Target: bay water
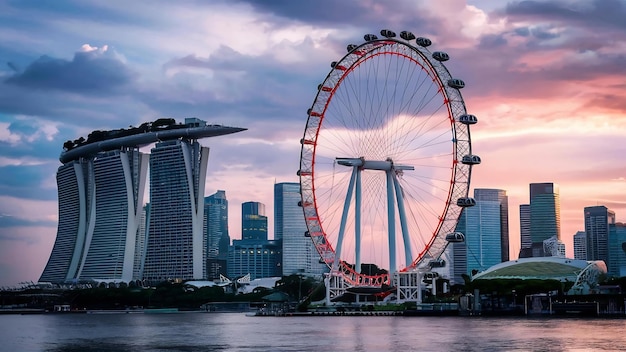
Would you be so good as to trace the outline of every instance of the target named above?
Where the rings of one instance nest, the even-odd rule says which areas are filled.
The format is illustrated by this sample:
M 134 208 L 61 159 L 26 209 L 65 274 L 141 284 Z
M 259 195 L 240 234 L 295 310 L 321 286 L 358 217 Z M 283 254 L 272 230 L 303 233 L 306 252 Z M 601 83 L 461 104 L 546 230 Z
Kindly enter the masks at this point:
M 337 316 L 251 317 L 241 313 L 192 313 L 136 314 L 66 314 L 0 315 L 0 351 L 168 351 L 351 351 L 586 351 L 626 351 L 626 319 L 585 318 L 465 317 Z

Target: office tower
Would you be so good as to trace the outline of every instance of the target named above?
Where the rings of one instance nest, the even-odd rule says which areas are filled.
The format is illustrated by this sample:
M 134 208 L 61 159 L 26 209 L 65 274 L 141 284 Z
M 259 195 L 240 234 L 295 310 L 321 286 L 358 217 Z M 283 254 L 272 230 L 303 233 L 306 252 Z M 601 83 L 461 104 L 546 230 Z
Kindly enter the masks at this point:
M 451 275 L 455 284 L 463 282 L 462 275 L 472 275 L 472 271 L 482 271 L 492 266 L 502 262 L 502 218 L 501 205 L 502 201 L 492 195 L 498 194 L 500 190 L 475 190 L 474 195 L 476 206 L 465 209 L 457 224 L 456 231 L 461 232 L 465 235 L 465 243 L 453 243 L 451 256 L 453 262 Z
M 586 236 L 586 232 L 584 231 L 577 231 L 575 235 L 573 237 L 574 255 L 574 259 L 583 260 L 587 260 L 586 247 L 587 249 Z
M 228 201 L 224 190 L 219 190 L 212 195 L 205 198 L 205 214 L 207 249 L 207 266 L 206 270 L 208 279 L 215 279 L 220 277 L 220 275 L 227 275 L 227 269 L 228 249 L 230 245 L 230 239 L 228 231 Z
M 467 242 L 457 242 L 455 243 L 450 243 L 447 249 L 446 248 L 447 254 L 451 261 L 451 263 L 447 263 L 451 266 L 450 281 L 451 285 L 465 284 L 463 276 L 466 275 L 471 275 L 471 271 L 468 270 L 467 251 Z M 463 211 L 457 224 L 455 231 L 465 234 L 467 231 L 467 223 L 466 212 Z
M 626 277 L 626 224 L 620 223 L 609 224 L 608 257 L 607 267 L 609 275 L 615 277 Z
M 532 257 L 550 256 L 543 251 L 543 241 L 555 236 L 557 240 L 561 240 L 560 229 L 560 205 L 559 190 L 557 185 L 552 183 L 534 183 L 530 185 L 530 230 L 532 242 Z
M 530 204 L 521 204 L 520 207 L 520 249 L 519 258 L 525 258 L 532 257 L 532 240 L 530 232 Z
M 310 237 L 305 236 L 307 229 L 302 208 L 298 205 L 301 200 L 300 189 L 300 183 L 284 183 L 278 183 L 274 185 L 274 240 L 282 240 L 282 275 L 286 276 L 301 273 L 317 275 L 321 274 L 326 270 L 327 266 L 319 261 L 320 257 Z
M 501 246 L 502 253 L 501 254 L 501 262 L 509 261 L 510 257 L 509 252 L 509 232 L 508 209 L 508 197 L 505 190 L 495 189 L 474 189 L 474 198 L 478 201 L 495 201 L 499 202 L 500 206 Z
M 242 204 L 242 239 L 267 240 L 268 238 L 268 228 L 267 217 L 265 211 L 265 206 L 263 203 L 255 202 L 246 202 Z
M 150 162 L 150 201 L 151 205 L 146 254 L 143 278 L 150 281 L 205 279 L 206 257 L 206 237 L 203 232 L 204 208 L 204 189 L 209 149 L 200 145 L 196 140 L 176 139 L 157 143 L 151 151 Z
M 87 158 L 69 162 L 59 168 L 57 176 L 59 191 L 59 230 L 50 259 L 39 281 L 62 282 L 81 280 L 128 281 L 133 280 L 134 272 L 136 239 L 142 210 L 143 194 L 147 172 L 147 156 L 139 152 L 137 148 L 123 148 L 112 151 L 100 152 Z
M 615 224 L 615 213 L 604 206 L 592 206 L 584 208 L 584 213 L 587 250 L 587 260 L 601 260 L 608 264 L 608 240 L 609 224 Z
M 227 270 L 229 278 L 235 278 L 250 274 L 250 278 L 253 279 L 268 277 L 277 277 L 281 276 L 281 259 L 282 257 L 280 241 L 252 239 L 246 239 L 244 240 L 233 240 L 233 244 L 229 249 Z

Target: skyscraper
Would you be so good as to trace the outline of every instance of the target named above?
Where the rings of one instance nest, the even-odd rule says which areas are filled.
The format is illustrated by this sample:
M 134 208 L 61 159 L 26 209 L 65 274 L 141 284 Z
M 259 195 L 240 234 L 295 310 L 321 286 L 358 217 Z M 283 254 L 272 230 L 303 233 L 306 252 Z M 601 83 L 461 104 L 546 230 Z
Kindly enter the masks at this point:
M 555 236 L 557 240 L 561 240 L 560 227 L 560 203 L 559 190 L 557 185 L 552 183 L 534 183 L 530 185 L 530 231 L 532 242 L 532 257 L 540 257 L 549 255 L 543 252 L 543 241 Z
M 626 277 L 626 224 L 620 223 L 614 223 L 609 225 L 609 238 L 608 240 L 609 246 L 607 267 L 609 276 L 620 277 Z
M 265 206 L 262 202 L 248 202 L 242 203 L 242 239 L 267 240 L 268 238 L 268 220 L 265 211 Z
M 100 152 L 91 157 L 69 162 L 59 168 L 57 179 L 59 187 L 59 230 L 50 259 L 39 281 L 61 282 L 82 280 L 131 281 L 134 276 L 136 238 L 142 213 L 143 193 L 147 172 L 147 156 L 139 152 L 137 148 L 124 148 L 116 150 Z
M 501 262 L 509 261 L 510 257 L 509 252 L 509 231 L 508 208 L 508 197 L 505 190 L 497 189 L 474 189 L 474 198 L 478 201 L 496 201 L 500 204 L 501 248 Z
M 151 151 L 150 162 L 151 171 L 150 178 L 150 198 L 151 208 L 143 278 L 152 281 L 201 279 L 205 278 L 206 259 L 206 237 L 203 232 L 204 208 L 204 191 L 209 149 L 201 146 L 196 140 L 178 139 L 158 143 Z
M 615 224 L 615 213 L 604 206 L 593 206 L 584 208 L 585 229 L 587 246 L 586 250 L 587 260 L 603 260 L 608 266 L 608 245 L 609 225 Z
M 586 236 L 586 232 L 584 231 L 577 231 L 575 235 L 573 237 L 574 255 L 574 259 L 585 260 L 587 260 L 587 254 L 586 247 L 587 249 Z
M 228 248 L 230 245 L 230 239 L 228 231 L 228 201 L 224 190 L 219 190 L 214 194 L 205 198 L 205 214 L 207 247 L 207 278 L 212 279 L 218 278 L 222 275 L 227 275 L 227 270 Z
M 503 254 L 502 246 L 509 245 L 502 242 L 503 217 L 502 205 L 506 200 L 505 191 L 493 189 L 476 189 L 474 195 L 476 206 L 465 209 L 460 219 L 456 230 L 465 234 L 465 242 L 452 244 L 452 275 L 454 283 L 462 283 L 462 274 L 471 275 L 473 270 L 482 271 L 505 260 L 501 258 Z M 508 212 L 505 220 L 508 225 Z
M 317 275 L 323 273 L 326 268 L 326 264 L 319 264 L 320 257 L 310 237 L 305 236 L 307 229 L 302 209 L 298 204 L 301 199 L 299 183 L 287 183 L 278 183 L 274 185 L 274 240 L 282 240 L 282 272 L 284 276 L 295 274 L 304 273 Z
M 145 215 L 142 205 L 148 167 L 148 155 L 139 152 L 139 148 L 158 141 L 166 141 L 177 144 L 182 137 L 189 146 L 180 148 L 187 150 L 197 138 L 216 136 L 238 132 L 246 129 L 207 124 L 196 118 L 185 119 L 185 124 L 176 124 L 174 119 L 160 119 L 127 129 L 91 132 L 87 137 L 65 142 L 59 159 L 62 163 L 57 172 L 59 219 L 57 238 L 51 254 L 40 280 L 58 283 L 89 280 L 128 281 L 140 278 L 145 261 L 146 245 Z M 192 198 L 204 190 L 204 175 L 206 168 L 206 157 L 203 163 L 196 159 L 201 153 L 185 151 L 183 164 L 177 163 L 168 164 L 170 159 L 178 161 L 176 157 L 169 158 L 162 155 L 152 161 L 151 187 L 159 190 L 181 188 L 187 183 L 193 184 L 189 193 Z M 178 197 L 157 197 L 157 216 L 172 210 L 171 226 L 176 226 L 187 214 L 174 212 L 180 210 Z M 151 253 L 166 253 L 168 244 L 156 233 L 151 237 L 158 242 Z M 188 178 L 166 177 L 167 171 L 171 167 L 172 174 L 178 174 L 181 167 L 192 171 Z M 153 268 L 154 262 L 148 260 L 148 267 Z M 183 250 L 178 245 L 173 251 Z M 154 174 L 160 175 L 155 183 Z M 192 255 L 195 266 L 196 252 Z M 157 220 L 153 225 L 161 224 Z M 169 142 L 162 142 L 163 147 Z M 184 257 L 189 254 L 184 250 Z M 171 181 L 176 184 L 167 185 Z M 176 244 L 178 240 L 170 242 Z
M 532 240 L 530 232 L 530 204 L 521 204 L 520 207 L 520 245 L 520 249 L 519 258 L 525 258 L 532 257 Z
M 250 274 L 250 278 L 253 279 L 268 277 L 276 277 L 281 276 L 282 267 L 281 262 L 282 254 L 280 241 L 252 239 L 247 239 L 243 240 L 234 240 L 232 245 L 229 249 L 228 268 L 228 277 L 235 278 Z

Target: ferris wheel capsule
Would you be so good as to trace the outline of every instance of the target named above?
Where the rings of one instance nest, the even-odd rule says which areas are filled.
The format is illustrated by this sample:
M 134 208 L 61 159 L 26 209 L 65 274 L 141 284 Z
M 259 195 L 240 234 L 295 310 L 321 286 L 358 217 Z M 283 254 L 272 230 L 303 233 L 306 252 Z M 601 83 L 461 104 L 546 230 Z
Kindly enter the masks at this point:
M 423 37 L 418 37 L 416 40 L 416 44 L 422 47 L 427 47 L 431 45 L 432 45 L 432 41 L 430 39 Z
M 433 53 L 432 56 L 435 60 L 442 62 L 444 61 L 448 61 L 450 57 L 449 56 L 447 53 L 441 51 L 437 51 Z
M 388 38 L 392 38 L 396 36 L 395 32 L 394 32 L 390 30 L 385 29 L 381 30 L 380 34 L 384 37 Z
M 364 35 L 364 40 L 368 42 L 371 41 L 377 40 L 379 38 L 374 34 L 368 34 Z
M 400 37 L 405 40 L 411 40 L 415 39 L 415 35 L 411 32 L 406 31 L 402 31 L 401 33 L 400 31 Z

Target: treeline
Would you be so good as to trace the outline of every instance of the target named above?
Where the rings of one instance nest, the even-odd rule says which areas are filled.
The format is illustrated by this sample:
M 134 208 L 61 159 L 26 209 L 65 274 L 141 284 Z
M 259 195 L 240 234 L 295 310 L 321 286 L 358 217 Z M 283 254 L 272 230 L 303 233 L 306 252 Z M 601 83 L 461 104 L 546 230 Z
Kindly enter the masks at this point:
M 70 305 L 72 310 L 96 310 L 119 309 L 148 308 L 177 308 L 183 310 L 198 310 L 202 304 L 213 302 L 263 302 L 263 297 L 275 292 L 284 292 L 293 302 L 323 299 L 325 291 L 322 284 L 320 289 L 320 281 L 308 277 L 293 275 L 284 277 L 276 283 L 275 287 L 271 289 L 260 287 L 247 294 L 235 294 L 227 291 L 231 288 L 215 286 L 198 288 L 181 283 L 164 282 L 151 287 L 139 287 L 132 285 L 121 284 L 115 287 L 108 285 L 102 285 L 98 287 L 66 290 L 30 289 L 23 291 L 6 291 L 0 292 L 2 307 L 15 306 L 53 310 L 55 305 Z

